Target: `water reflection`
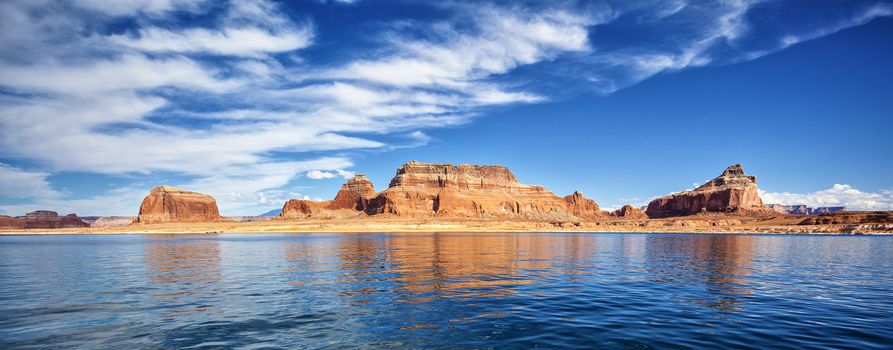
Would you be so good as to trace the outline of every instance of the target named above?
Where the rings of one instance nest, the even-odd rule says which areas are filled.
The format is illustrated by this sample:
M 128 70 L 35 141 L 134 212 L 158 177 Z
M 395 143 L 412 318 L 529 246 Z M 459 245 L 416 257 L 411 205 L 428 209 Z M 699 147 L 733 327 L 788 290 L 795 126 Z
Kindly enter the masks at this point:
M 312 234 L 288 234 L 17 237 L 0 239 L 0 348 L 251 348 L 535 348 L 744 348 L 752 346 L 775 348 L 888 348 L 893 336 L 893 308 L 888 293 L 893 287 L 893 237 L 841 237 L 514 233 Z
M 176 303 L 182 300 L 184 296 L 196 294 L 213 293 L 212 285 L 221 281 L 221 252 L 220 243 L 217 235 L 179 235 L 145 235 L 145 259 L 148 270 L 148 278 L 159 287 L 153 295 L 159 301 L 171 303 Z M 167 310 L 171 315 L 186 312 L 208 312 L 207 308 L 184 307 Z
M 657 235 L 648 237 L 646 245 L 647 252 L 646 259 L 649 263 L 645 265 L 655 280 L 672 284 L 703 287 L 711 298 L 692 300 L 697 303 L 724 311 L 740 311 L 740 304 L 743 297 L 751 294 L 753 287 L 747 278 L 752 272 L 752 262 L 754 254 L 754 236 L 732 235 L 723 236 L 717 235 L 700 235 L 678 236 Z

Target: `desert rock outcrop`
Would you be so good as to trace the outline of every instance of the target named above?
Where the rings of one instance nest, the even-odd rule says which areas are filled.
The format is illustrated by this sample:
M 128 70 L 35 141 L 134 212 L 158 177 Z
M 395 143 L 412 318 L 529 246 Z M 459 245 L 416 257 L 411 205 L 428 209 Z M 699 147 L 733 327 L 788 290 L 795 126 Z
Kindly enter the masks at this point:
M 5 215 L 0 215 L 0 229 L 23 229 L 25 226 L 25 221 L 21 219 L 12 217 Z
M 212 196 L 168 186 L 159 186 L 152 189 L 142 202 L 138 216 L 134 222 L 139 223 L 198 222 L 222 221 L 216 201 Z
M 648 219 L 647 215 L 642 210 L 631 205 L 626 205 L 621 208 L 615 211 L 614 210 L 614 215 L 620 217 L 631 219 Z
M 565 198 L 560 197 L 541 186 L 520 184 L 508 168 L 500 166 L 436 164 L 412 161 L 401 166 L 387 188 L 371 200 L 365 212 L 371 215 L 384 214 L 414 217 L 428 217 L 432 216 L 486 218 L 522 218 L 530 220 L 575 220 L 597 216 L 601 213 L 596 203 L 584 197 L 578 192 Z
M 889 224 L 893 223 L 893 211 L 840 211 L 838 212 L 824 213 L 816 216 L 807 218 L 800 222 L 800 225 L 838 225 L 869 224 L 873 223 L 878 224 Z
M 45 229 L 68 228 L 78 228 L 89 227 L 90 225 L 79 218 L 74 214 L 70 214 L 63 216 L 59 216 L 55 211 L 42 210 L 38 210 L 16 218 L 24 223 L 22 228 L 29 229 Z
M 772 211 L 764 206 L 757 189 L 756 177 L 746 175 L 740 163 L 727 168 L 720 176 L 691 191 L 686 191 L 659 198 L 650 202 L 646 211 L 647 215 L 652 218 L 658 218 L 690 215 L 707 212 L 734 213 L 756 212 L 765 213 Z
M 580 192 L 576 191 L 564 198 L 567 203 L 569 213 L 579 218 L 586 219 L 593 219 L 607 215 L 607 213 L 602 211 L 599 206 L 594 200 L 583 197 L 585 196 Z
M 338 214 L 351 215 L 350 211 L 364 212 L 367 208 L 370 201 L 376 194 L 374 187 L 370 180 L 361 174 L 357 174 L 345 183 L 338 192 L 333 200 L 320 202 L 308 200 L 293 199 L 286 202 L 282 209 L 280 216 L 282 218 L 296 218 L 316 216 L 328 217 L 343 216 Z

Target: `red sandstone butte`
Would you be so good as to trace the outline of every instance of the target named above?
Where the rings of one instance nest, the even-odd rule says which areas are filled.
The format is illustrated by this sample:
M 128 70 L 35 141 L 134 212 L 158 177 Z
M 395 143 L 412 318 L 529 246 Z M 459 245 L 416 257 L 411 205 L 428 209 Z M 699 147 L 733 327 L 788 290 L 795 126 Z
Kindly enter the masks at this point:
M 286 202 L 281 211 L 280 218 L 299 218 L 315 216 L 339 216 L 335 211 L 357 211 L 359 214 L 365 211 L 369 202 L 376 194 L 373 184 L 363 174 L 358 174 L 346 182 L 338 192 L 333 200 L 320 202 L 305 200 L 293 199 Z
M 649 217 L 656 218 L 683 216 L 709 212 L 728 213 L 764 213 L 771 212 L 770 208 L 765 207 L 759 195 L 755 176 L 746 175 L 740 163 L 727 168 L 720 176 L 691 191 L 686 191 L 655 199 L 649 203 L 646 212 Z
M 152 189 L 142 202 L 138 216 L 133 222 L 138 223 L 201 222 L 220 221 L 224 219 L 220 216 L 215 199 L 211 196 L 168 186 L 159 186 Z
M 283 208 L 281 218 L 298 218 L 311 216 L 324 217 L 344 216 L 334 212 L 346 213 L 348 209 L 369 215 L 385 215 L 417 218 L 444 217 L 475 218 L 516 218 L 530 220 L 572 220 L 589 219 L 605 215 L 594 201 L 577 192 L 566 197 L 560 197 L 541 186 L 520 184 L 508 168 L 500 166 L 436 164 L 412 161 L 399 168 L 386 190 L 376 194 L 371 182 L 361 175 L 347 182 L 332 201 L 318 202 L 303 200 L 289 200 Z

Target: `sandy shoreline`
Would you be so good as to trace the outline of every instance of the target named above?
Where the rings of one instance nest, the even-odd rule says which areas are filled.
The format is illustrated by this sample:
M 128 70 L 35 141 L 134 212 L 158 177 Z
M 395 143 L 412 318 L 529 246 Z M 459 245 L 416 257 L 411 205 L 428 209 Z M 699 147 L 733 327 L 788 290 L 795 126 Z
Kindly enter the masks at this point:
M 64 234 L 130 234 L 251 233 L 322 232 L 355 233 L 460 232 L 466 233 L 483 232 L 614 232 L 649 233 L 781 234 L 893 234 L 893 225 L 886 224 L 838 225 L 793 225 L 781 222 L 760 222 L 733 224 L 718 222 L 691 220 L 644 220 L 568 223 L 440 220 L 330 220 L 323 219 L 294 221 L 276 220 L 253 222 L 236 222 L 230 221 L 210 222 L 153 224 L 135 224 L 111 227 L 49 229 L 18 229 L 0 230 L 0 234 L 28 234 L 41 235 Z

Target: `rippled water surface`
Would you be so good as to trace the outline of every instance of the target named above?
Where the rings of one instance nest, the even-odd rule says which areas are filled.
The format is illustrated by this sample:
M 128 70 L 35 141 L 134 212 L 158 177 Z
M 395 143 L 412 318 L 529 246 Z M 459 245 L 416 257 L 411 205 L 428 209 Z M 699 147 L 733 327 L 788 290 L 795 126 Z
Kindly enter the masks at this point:
M 877 349 L 893 347 L 893 237 L 600 234 L 317 234 L 54 236 L 0 236 L 0 348 L 533 348 L 830 348 Z

